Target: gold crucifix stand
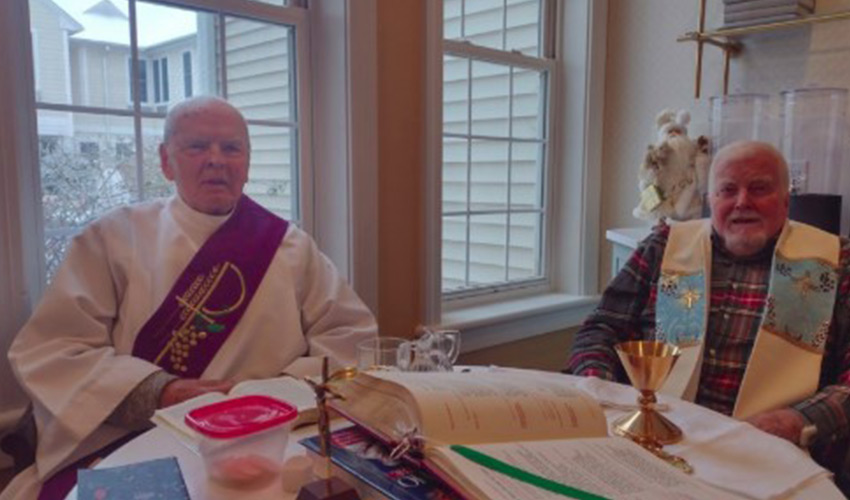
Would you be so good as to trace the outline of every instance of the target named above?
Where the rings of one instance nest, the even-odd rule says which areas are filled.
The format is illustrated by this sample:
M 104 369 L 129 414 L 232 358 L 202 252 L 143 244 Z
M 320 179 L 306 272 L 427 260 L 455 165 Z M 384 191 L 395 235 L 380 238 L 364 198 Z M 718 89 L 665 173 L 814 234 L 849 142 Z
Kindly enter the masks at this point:
M 356 490 L 340 478 L 332 476 L 331 461 L 332 448 L 329 410 L 327 404 L 328 398 L 343 398 L 340 394 L 334 391 L 330 384 L 335 381 L 345 378 L 350 378 L 355 373 L 353 369 L 342 369 L 329 376 L 329 369 L 328 358 L 324 357 L 322 361 L 322 378 L 320 384 L 308 378 L 304 378 L 315 392 L 318 414 L 318 427 L 322 458 L 324 462 L 324 476 L 303 486 L 297 495 L 296 500 L 361 500 Z

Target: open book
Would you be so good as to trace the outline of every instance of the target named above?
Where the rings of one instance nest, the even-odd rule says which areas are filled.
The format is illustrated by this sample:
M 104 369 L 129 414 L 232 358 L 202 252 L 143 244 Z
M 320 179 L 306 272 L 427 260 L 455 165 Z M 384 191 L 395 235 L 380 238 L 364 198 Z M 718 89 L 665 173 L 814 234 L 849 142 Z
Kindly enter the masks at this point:
M 582 498 L 670 498 L 695 499 L 735 498 L 727 492 L 721 492 L 683 473 L 627 439 L 607 436 L 607 422 L 599 403 L 566 381 L 509 372 L 474 371 L 469 373 L 408 373 L 392 372 L 362 373 L 339 389 L 345 399 L 332 401 L 333 408 L 380 439 L 400 448 L 411 447 L 405 454 L 441 479 L 464 498 L 506 500 L 519 498 L 558 499 L 565 497 L 540 487 L 560 488 L 590 495 Z M 530 482 L 516 479 L 516 475 L 530 477 Z
M 196 452 L 199 441 L 199 435 L 185 424 L 185 415 L 196 408 L 220 401 L 240 396 L 259 394 L 269 396 L 283 400 L 297 407 L 298 415 L 292 427 L 308 424 L 315 423 L 318 417 L 314 392 L 306 382 L 290 376 L 269 379 L 247 380 L 235 385 L 227 395 L 220 393 L 207 393 L 166 408 L 157 410 L 151 419 L 155 424 L 172 432 L 185 444 Z

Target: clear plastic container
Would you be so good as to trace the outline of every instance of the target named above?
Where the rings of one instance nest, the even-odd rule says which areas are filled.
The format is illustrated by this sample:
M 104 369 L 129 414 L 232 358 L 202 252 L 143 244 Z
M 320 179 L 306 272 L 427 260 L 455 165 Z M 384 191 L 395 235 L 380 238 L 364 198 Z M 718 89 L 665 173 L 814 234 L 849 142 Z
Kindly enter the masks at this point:
M 813 87 L 785 91 L 781 93 L 782 99 L 781 115 L 783 128 L 781 149 L 789 165 L 793 193 L 800 195 L 839 195 L 843 198 L 841 204 L 841 234 L 847 234 L 850 223 L 850 178 L 844 164 L 843 154 L 848 90 L 843 88 L 821 88 Z
M 775 115 L 770 110 L 770 96 L 766 94 L 750 93 L 752 94 L 735 94 L 724 96 L 714 96 L 710 98 L 710 118 L 712 141 L 712 150 L 714 154 L 722 147 L 730 143 L 742 140 L 755 140 L 767 142 L 778 146 L 778 136 Z
M 199 448 L 208 474 L 211 479 L 230 487 L 248 489 L 263 487 L 278 477 L 282 467 L 290 429 L 297 415 L 297 409 L 291 404 L 267 396 L 251 395 L 226 400 L 192 410 L 185 417 L 186 424 L 200 434 L 202 438 Z
M 839 190 L 844 134 L 844 124 L 847 102 L 847 90 L 838 88 L 803 88 L 782 92 L 782 116 L 783 126 L 782 151 L 792 171 L 802 178 L 797 190 L 801 193 L 824 193 L 841 194 Z

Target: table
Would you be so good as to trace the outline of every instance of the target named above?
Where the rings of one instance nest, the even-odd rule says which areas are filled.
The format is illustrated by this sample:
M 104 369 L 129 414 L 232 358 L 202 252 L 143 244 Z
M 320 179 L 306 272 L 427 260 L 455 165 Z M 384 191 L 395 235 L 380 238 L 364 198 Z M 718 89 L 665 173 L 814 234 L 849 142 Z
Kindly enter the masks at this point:
M 715 483 L 728 479 L 732 485 L 736 480 L 756 484 L 760 479 L 749 473 L 760 474 L 767 467 L 776 467 L 777 463 L 784 468 L 777 471 L 782 477 L 814 464 L 804 453 L 783 440 L 765 434 L 751 426 L 694 404 L 660 395 L 659 400 L 671 409 L 665 414 L 683 429 L 686 437 L 682 442 L 665 448 L 669 452 L 680 455 L 691 462 L 696 471 L 695 475 L 707 480 L 711 478 Z M 248 491 L 228 489 L 208 480 L 200 457 L 165 430 L 155 428 L 129 442 L 98 464 L 97 468 L 118 466 L 144 460 L 175 456 L 178 460 L 192 500 L 223 500 L 237 497 L 246 500 L 287 500 L 295 498 L 296 494 L 283 492 L 281 483 L 277 481 L 263 489 Z M 634 403 L 637 392 L 630 387 L 593 378 L 584 378 L 554 373 L 491 367 L 487 369 L 516 371 L 518 376 L 558 377 L 576 385 L 601 401 L 609 423 L 629 410 L 622 405 Z M 784 497 L 790 499 L 841 500 L 845 498 L 825 474 L 810 479 Z M 734 448 L 751 439 L 774 450 L 769 460 L 757 463 L 726 463 L 759 451 Z M 314 425 L 292 431 L 287 447 L 287 456 L 306 454 L 306 450 L 297 443 L 300 439 L 316 434 Z M 722 443 L 726 454 L 720 461 L 705 456 L 714 443 Z M 362 487 L 361 494 L 365 498 L 381 498 L 369 488 Z M 336 429 L 350 424 L 347 421 L 337 420 L 332 423 Z M 76 488 L 65 500 L 76 500 Z

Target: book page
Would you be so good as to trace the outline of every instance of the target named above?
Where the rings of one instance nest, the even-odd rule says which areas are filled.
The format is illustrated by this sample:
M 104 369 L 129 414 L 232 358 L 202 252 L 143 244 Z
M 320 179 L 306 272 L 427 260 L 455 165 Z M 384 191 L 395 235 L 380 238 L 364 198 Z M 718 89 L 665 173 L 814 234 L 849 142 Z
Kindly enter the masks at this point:
M 531 473 L 576 489 L 610 498 L 634 500 L 647 499 L 714 500 L 718 498 L 740 498 L 726 491 L 716 489 L 684 473 L 661 460 L 631 441 L 621 438 L 591 438 L 586 439 L 474 445 L 470 448 Z M 551 500 L 563 499 L 563 496 L 515 479 L 472 462 L 447 447 L 429 450 L 428 458 L 432 465 L 448 476 L 474 498 L 500 500 L 530 499 Z
M 234 385 L 229 394 L 234 396 L 255 395 L 261 395 L 270 396 L 287 402 L 295 406 L 299 412 L 298 423 L 302 421 L 301 413 L 316 413 L 316 404 L 315 393 L 305 381 L 289 376 L 268 379 L 246 380 Z
M 185 424 L 185 415 L 194 409 L 227 399 L 228 396 L 217 392 L 209 392 L 174 405 L 156 410 L 151 420 L 156 425 L 167 430 L 173 434 L 186 446 L 197 453 L 200 440 L 199 435 L 192 429 Z
M 337 388 L 344 398 L 330 401 L 329 405 L 350 420 L 367 429 L 386 443 L 394 443 L 400 441 L 411 431 L 418 432 L 421 427 L 421 418 L 415 401 L 408 390 L 392 382 L 363 373 Z
M 368 385 L 370 377 L 390 384 L 373 384 L 385 393 L 387 385 L 394 386 L 401 400 L 410 398 L 415 405 L 421 434 L 425 436 L 427 444 L 461 444 L 603 436 L 607 436 L 607 424 L 601 408 L 591 397 L 573 387 L 565 378 L 564 382 L 551 378 L 520 377 L 508 372 L 479 372 L 465 373 L 420 373 L 386 372 L 363 375 L 362 383 Z M 360 397 L 373 397 L 370 393 Z

